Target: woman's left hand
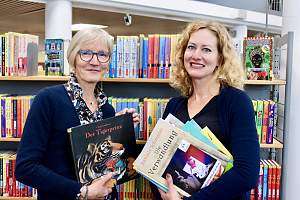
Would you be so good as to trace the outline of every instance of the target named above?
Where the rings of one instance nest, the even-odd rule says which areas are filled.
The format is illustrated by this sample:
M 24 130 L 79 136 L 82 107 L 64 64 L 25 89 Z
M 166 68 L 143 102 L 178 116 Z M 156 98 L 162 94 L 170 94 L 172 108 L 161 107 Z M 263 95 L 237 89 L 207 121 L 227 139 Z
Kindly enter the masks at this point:
M 167 174 L 166 177 L 166 181 L 168 188 L 168 192 L 165 192 L 160 189 L 158 189 L 163 200 L 179 200 L 183 199 L 181 197 L 176 190 L 173 184 L 173 180 L 171 175 L 169 174 Z
M 116 117 L 117 116 L 127 113 L 132 113 L 133 121 L 135 127 L 139 124 L 140 120 L 139 115 L 134 108 L 124 108 L 123 110 L 116 113 Z

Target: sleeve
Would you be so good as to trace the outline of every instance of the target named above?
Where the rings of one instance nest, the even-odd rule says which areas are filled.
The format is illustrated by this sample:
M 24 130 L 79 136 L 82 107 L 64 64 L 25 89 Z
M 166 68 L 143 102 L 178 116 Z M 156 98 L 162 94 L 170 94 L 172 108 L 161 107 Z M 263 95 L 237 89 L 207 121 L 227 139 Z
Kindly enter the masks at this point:
M 202 189 L 191 197 L 186 199 L 216 200 L 231 200 L 244 195 L 244 197 L 250 190 L 256 186 L 259 172 L 259 163 L 260 159 L 259 154 L 259 145 L 255 123 L 253 107 L 250 98 L 244 93 L 239 93 L 236 98 L 231 98 L 228 113 L 225 114 L 228 119 L 226 123 L 223 127 L 228 127 L 228 135 L 230 143 L 230 148 L 234 159 L 233 168 L 221 176 L 220 178 L 210 185 Z
M 28 114 L 19 148 L 17 154 L 15 174 L 17 180 L 25 184 L 46 192 L 55 193 L 70 198 L 75 199 L 80 189 L 80 183 L 56 173 L 42 164 L 44 156 L 47 151 L 47 146 L 50 136 L 52 119 L 51 121 L 51 110 L 55 109 L 51 103 L 50 96 L 48 92 L 40 92 L 35 98 Z

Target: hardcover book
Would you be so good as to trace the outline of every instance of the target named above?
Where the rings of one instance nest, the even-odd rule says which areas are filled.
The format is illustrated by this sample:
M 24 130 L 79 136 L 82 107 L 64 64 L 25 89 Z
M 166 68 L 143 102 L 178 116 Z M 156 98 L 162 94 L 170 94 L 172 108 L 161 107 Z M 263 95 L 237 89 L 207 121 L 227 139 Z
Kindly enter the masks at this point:
M 99 121 L 84 125 L 80 125 L 69 129 L 71 145 L 77 177 L 81 184 L 89 184 L 95 179 L 110 172 L 114 172 L 117 184 L 120 184 L 136 177 L 136 173 L 132 165 L 136 157 L 136 145 L 133 122 L 131 113 L 109 118 Z
M 62 39 L 46 39 L 45 42 L 45 75 L 54 76 L 60 76 L 64 75 L 64 40 Z
M 265 38 L 263 37 L 257 37 L 253 38 L 246 38 L 244 41 L 244 62 L 246 69 L 247 75 L 247 79 L 250 80 L 272 80 L 273 75 L 272 68 L 272 63 L 273 39 L 270 37 Z
M 160 119 L 150 135 L 150 136 L 142 151 L 134 163 L 134 169 L 158 187 L 164 191 L 168 191 L 165 179 L 167 173 L 172 175 L 174 184 L 176 189 L 180 194 L 188 197 L 189 196 L 200 189 L 210 184 L 214 179 L 215 175 L 219 174 L 221 169 L 225 169 L 230 159 L 218 150 L 210 146 L 170 123 L 162 119 Z

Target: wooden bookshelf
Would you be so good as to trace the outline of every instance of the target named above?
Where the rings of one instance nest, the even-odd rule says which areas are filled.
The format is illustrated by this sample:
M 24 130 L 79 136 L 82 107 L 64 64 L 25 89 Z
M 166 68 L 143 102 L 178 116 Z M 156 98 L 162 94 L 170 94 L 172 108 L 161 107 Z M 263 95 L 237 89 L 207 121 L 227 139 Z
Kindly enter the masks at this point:
M 0 200 L 35 200 L 38 198 L 32 197 L 8 197 L 0 196 Z
M 247 85 L 285 85 L 286 83 L 286 81 L 284 80 L 271 80 L 273 81 L 265 80 L 245 80 L 244 84 Z
M 19 76 L 0 76 L 0 82 L 1 80 L 10 81 L 60 81 L 64 82 L 68 80 L 68 76 L 23 76 L 25 77 Z M 136 83 L 162 83 L 167 84 L 169 83 L 169 79 L 155 79 L 135 78 L 103 78 L 102 81 L 105 82 L 115 82 Z M 266 80 L 246 80 L 244 83 L 247 85 L 285 85 L 287 81 L 283 80 L 274 80 L 270 81 Z
M 283 144 L 277 140 L 278 139 L 273 138 L 273 144 L 260 144 L 260 147 L 263 148 L 271 148 L 282 149 L 283 148 Z
M 136 143 L 139 144 L 145 144 L 147 142 L 144 140 L 136 140 Z
M 0 138 L 0 142 L 20 142 L 20 138 Z
M 260 147 L 263 148 L 274 148 L 281 149 L 283 148 L 283 144 L 274 138 L 273 140 L 273 144 L 260 144 Z M 20 138 L 0 138 L 0 142 L 19 142 L 20 140 Z M 147 142 L 144 140 L 136 140 L 136 143 L 139 144 L 144 144 Z

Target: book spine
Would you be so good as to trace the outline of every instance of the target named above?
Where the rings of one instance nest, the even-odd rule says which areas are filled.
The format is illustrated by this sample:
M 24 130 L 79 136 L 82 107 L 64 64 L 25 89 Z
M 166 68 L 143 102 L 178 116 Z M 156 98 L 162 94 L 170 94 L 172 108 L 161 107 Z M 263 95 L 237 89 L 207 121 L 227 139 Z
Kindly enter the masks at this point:
M 263 115 L 262 130 L 262 144 L 266 144 L 267 142 L 268 128 L 268 124 L 269 108 L 269 101 L 265 101 L 267 100 L 263 101 Z
M 269 101 L 269 106 L 268 121 L 268 125 L 267 144 L 272 144 L 273 142 L 273 135 L 274 119 L 274 112 L 275 102 L 271 101 Z
M 148 74 L 147 72 L 148 76 L 147 78 L 151 78 L 155 77 L 153 75 L 154 59 L 154 35 L 148 35 Z
M 117 36 L 117 78 L 123 78 L 123 67 L 124 69 L 123 61 L 124 57 L 123 52 L 123 37 L 121 36 Z
M 158 73 L 158 78 L 162 79 L 163 77 L 164 79 L 164 75 L 165 61 L 165 48 L 166 36 L 164 35 L 160 35 L 159 44 L 159 56 Z
M 148 69 L 149 65 L 148 56 L 149 55 L 148 52 L 148 39 L 146 36 L 143 41 L 143 57 L 142 66 L 143 64 L 142 69 L 142 78 L 147 78 L 149 76 L 148 73 Z
M 263 113 L 263 102 L 262 100 L 258 100 L 257 103 L 257 129 L 259 137 L 259 142 L 262 142 L 262 129 Z
M 153 78 L 158 78 L 158 71 L 159 59 L 160 43 L 160 36 L 157 34 L 155 34 L 154 37 L 154 46 L 153 55 L 154 55 L 153 59 L 154 57 L 153 61 L 154 65 L 152 66 L 154 67 L 153 70 Z

